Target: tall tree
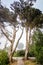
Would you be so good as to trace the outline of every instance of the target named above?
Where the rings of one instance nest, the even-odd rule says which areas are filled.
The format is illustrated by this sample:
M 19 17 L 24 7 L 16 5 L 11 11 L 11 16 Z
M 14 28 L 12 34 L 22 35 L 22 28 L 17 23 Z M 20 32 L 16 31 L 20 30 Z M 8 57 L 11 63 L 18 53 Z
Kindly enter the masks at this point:
M 30 43 L 30 39 L 31 37 L 30 38 L 31 34 L 30 34 L 32 29 L 37 27 L 41 27 L 39 26 L 43 24 L 43 20 L 42 17 L 43 19 L 42 12 L 38 9 L 36 9 L 32 7 L 33 3 L 33 1 L 37 1 L 35 0 L 25 0 L 27 1 L 22 0 L 24 1 L 20 0 L 19 2 L 16 1 L 15 3 L 15 0 L 13 4 L 11 4 L 11 7 L 14 12 L 15 10 L 17 14 L 18 14 L 22 24 L 25 28 L 26 30 L 26 48 L 25 55 L 25 59 L 27 59 L 28 47 L 28 43 Z M 29 32 L 29 42 L 28 39 L 28 30 Z M 38 19 L 41 17 L 40 16 L 42 16 L 41 19 L 42 20 Z
M 3 8 L 5 7 L 2 8 L 1 6 L 0 13 L 0 28 L 2 32 L 11 44 L 10 46 L 10 50 L 8 55 L 9 57 L 9 61 L 11 62 L 12 61 L 12 57 L 16 49 L 20 39 L 21 39 L 23 33 L 23 29 L 21 28 L 22 31 L 21 34 L 16 43 L 16 45 L 14 49 L 13 48 L 16 36 L 16 33 L 19 29 L 17 19 L 17 14 L 12 12 L 10 12 L 8 8 Z M 13 27 L 13 29 L 12 40 L 9 33 L 9 32 L 6 28 L 8 26 Z M 7 25 L 5 25 L 5 24 L 6 21 L 6 24 L 9 24 Z M 18 30 L 15 29 L 18 28 Z M 10 38 L 9 39 L 9 37 L 10 37 Z

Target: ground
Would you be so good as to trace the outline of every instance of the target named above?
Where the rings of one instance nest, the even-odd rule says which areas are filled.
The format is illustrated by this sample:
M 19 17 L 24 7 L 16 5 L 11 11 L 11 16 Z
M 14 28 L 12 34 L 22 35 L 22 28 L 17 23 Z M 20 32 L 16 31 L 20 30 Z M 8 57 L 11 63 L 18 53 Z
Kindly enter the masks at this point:
M 36 65 L 36 62 L 31 60 L 26 60 L 25 62 L 24 60 L 24 65 Z
M 13 63 L 10 65 L 36 65 L 36 62 L 31 60 L 18 60 Z

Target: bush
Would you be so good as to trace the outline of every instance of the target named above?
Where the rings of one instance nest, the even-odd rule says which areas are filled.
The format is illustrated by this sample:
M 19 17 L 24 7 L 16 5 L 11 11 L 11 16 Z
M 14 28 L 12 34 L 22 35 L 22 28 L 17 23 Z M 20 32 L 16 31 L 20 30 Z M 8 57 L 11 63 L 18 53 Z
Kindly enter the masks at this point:
M 43 65 L 43 47 L 39 48 L 36 47 L 35 56 L 36 54 L 36 61 L 42 65 Z
M 43 65 L 43 48 L 41 48 L 40 51 L 39 55 L 38 58 L 39 56 L 38 63 L 39 61 L 41 65 Z
M 18 50 L 18 51 L 14 53 L 15 58 L 16 57 L 20 57 L 21 55 L 21 57 L 25 55 L 25 51 L 23 50 Z
M 0 51 L 0 65 L 8 65 L 9 61 L 7 54 L 5 51 Z
M 36 57 L 36 61 L 42 65 L 43 65 L 43 33 L 39 30 L 37 30 L 34 34 L 33 39 L 34 45 L 35 43 L 35 49 L 34 53 Z
M 28 57 L 35 57 L 34 50 L 35 52 L 35 45 L 33 44 L 32 43 L 29 47 Z

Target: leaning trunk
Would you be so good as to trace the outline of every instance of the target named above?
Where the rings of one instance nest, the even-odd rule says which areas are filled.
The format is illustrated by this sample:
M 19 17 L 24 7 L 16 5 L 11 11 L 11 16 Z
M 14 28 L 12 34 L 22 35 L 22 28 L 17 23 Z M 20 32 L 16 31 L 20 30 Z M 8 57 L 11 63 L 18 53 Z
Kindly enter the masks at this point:
M 13 37 L 11 41 L 10 52 L 9 60 L 11 64 L 13 60 L 13 58 L 12 60 L 13 55 L 12 51 L 13 53 L 13 47 L 15 40 L 16 34 L 16 30 L 15 27 L 13 33 L 14 31 L 13 36 Z
M 12 46 L 11 48 L 12 44 L 10 47 L 10 51 L 9 49 L 8 54 L 10 65 L 11 65 L 12 61 Z
M 29 59 L 28 58 L 28 27 L 26 27 L 26 45 L 25 56 L 25 60 Z

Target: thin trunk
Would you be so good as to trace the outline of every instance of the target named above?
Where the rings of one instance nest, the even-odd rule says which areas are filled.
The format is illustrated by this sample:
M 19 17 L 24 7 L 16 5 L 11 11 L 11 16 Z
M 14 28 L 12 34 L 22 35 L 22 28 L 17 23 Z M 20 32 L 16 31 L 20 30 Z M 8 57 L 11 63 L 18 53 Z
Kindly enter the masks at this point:
M 28 40 L 30 46 L 31 42 L 31 29 L 29 27 L 29 42 Z
M 28 55 L 28 27 L 26 27 L 26 45 L 25 56 L 25 60 L 29 59 L 28 58 L 27 53 Z
M 12 54 L 13 55 L 16 49 L 21 38 L 23 34 L 23 30 L 22 28 L 22 32 L 19 38 L 13 51 Z
M 28 45 L 28 52 L 29 54 L 30 46 L 32 43 L 32 38 L 31 33 L 31 29 L 29 27 L 29 34 Z
M 12 60 L 13 61 L 12 57 L 13 55 L 12 50 L 13 52 L 13 47 L 15 40 L 16 34 L 16 30 L 15 27 L 13 33 L 14 31 L 13 36 L 13 37 L 11 41 L 10 52 L 9 60 L 11 64 Z
M 13 51 L 11 51 L 9 57 L 9 61 L 11 65 L 12 62 L 12 53 L 11 52 Z

